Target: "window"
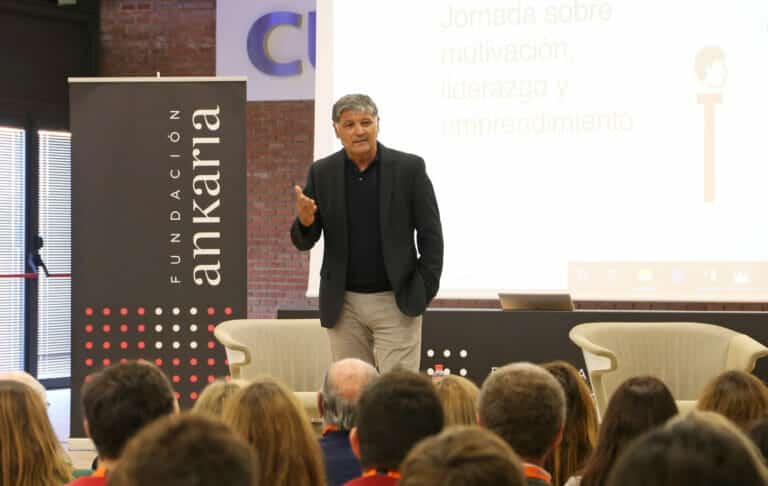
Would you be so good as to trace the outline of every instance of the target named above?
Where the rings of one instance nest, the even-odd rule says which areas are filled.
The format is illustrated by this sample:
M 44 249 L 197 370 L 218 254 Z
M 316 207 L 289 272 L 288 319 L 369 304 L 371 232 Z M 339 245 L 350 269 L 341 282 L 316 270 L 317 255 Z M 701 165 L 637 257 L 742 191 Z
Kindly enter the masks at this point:
M 0 178 L 3 182 L 0 186 L 0 240 L 0 339 L 2 350 L 0 354 L 0 371 L 23 369 L 24 332 L 25 286 L 23 275 L 25 266 L 25 130 L 6 127 L 0 127 Z
M 38 287 L 38 359 L 37 370 L 39 379 L 63 378 L 70 377 L 71 338 L 71 252 L 71 135 L 65 132 L 38 131 L 39 157 L 38 232 L 44 239 L 44 246 L 39 252 L 52 276 L 45 278 L 41 270 Z

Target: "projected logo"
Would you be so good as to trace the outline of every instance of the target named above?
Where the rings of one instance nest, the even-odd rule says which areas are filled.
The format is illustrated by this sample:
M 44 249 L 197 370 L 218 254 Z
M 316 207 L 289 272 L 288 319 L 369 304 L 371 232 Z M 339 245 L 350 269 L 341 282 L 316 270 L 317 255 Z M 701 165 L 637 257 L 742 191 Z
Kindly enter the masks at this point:
M 698 94 L 697 102 L 704 106 L 704 202 L 714 202 L 715 198 L 715 105 L 722 103 L 722 92 L 727 76 L 724 51 L 719 47 L 709 46 L 699 50 L 695 58 L 695 70 L 701 85 L 705 91 Z

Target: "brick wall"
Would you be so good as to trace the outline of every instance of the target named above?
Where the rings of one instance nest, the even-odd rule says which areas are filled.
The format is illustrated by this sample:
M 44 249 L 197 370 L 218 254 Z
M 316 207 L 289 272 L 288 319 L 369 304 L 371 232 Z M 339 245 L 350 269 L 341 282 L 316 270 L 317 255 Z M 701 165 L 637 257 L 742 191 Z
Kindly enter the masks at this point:
M 312 157 L 314 104 L 310 101 L 289 102 L 250 102 L 247 107 L 248 261 L 248 313 L 250 317 L 274 317 L 278 308 L 304 308 L 317 306 L 315 301 L 304 297 L 308 268 L 308 255 L 297 252 L 289 241 L 288 230 L 294 215 L 292 184 L 304 181 Z M 101 76 L 154 75 L 158 72 L 165 76 L 210 76 L 215 74 L 215 0 L 101 0 L 101 51 L 100 72 Z M 768 310 L 768 304 L 738 304 L 615 302 L 578 302 L 578 308 L 611 309 L 733 310 Z M 494 301 L 441 301 L 433 303 L 434 307 L 494 308 L 499 305 Z

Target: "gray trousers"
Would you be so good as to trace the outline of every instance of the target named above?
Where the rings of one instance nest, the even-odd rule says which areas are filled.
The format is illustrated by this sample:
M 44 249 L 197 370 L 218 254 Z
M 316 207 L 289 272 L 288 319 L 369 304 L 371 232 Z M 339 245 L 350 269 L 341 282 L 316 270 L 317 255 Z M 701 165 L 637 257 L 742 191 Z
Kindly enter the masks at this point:
M 334 362 L 345 358 L 357 358 L 370 363 L 378 368 L 382 374 L 397 367 L 418 372 L 420 363 L 422 316 L 410 317 L 402 313 L 397 306 L 393 292 L 367 293 L 348 292 L 345 295 L 343 308 L 335 327 L 327 329 Z

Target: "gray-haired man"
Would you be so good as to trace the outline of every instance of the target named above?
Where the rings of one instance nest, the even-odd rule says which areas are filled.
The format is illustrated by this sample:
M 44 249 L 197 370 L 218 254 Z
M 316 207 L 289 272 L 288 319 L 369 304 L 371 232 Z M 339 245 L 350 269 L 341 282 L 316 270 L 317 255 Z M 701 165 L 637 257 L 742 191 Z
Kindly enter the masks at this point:
M 328 486 L 342 485 L 348 481 L 361 475 L 361 465 L 353 453 L 349 441 L 349 432 L 355 425 L 357 414 L 357 403 L 363 389 L 377 377 L 378 373 L 372 365 L 358 359 L 350 358 L 333 363 L 326 373 L 322 390 L 318 396 L 318 407 L 323 417 L 324 429 L 320 444 L 325 461 Z
M 386 147 L 377 141 L 379 126 L 378 108 L 367 95 L 354 94 L 342 97 L 334 104 L 332 116 L 335 133 L 343 145 L 343 149 L 311 165 L 305 188 L 294 187 L 298 215 L 291 228 L 291 239 L 299 250 L 310 250 L 323 233 L 324 253 L 321 271 L 319 307 L 322 326 L 327 327 L 334 360 L 350 357 L 358 358 L 373 364 L 383 373 L 399 366 L 414 371 L 420 369 L 421 315 L 438 290 L 443 261 L 443 237 L 437 201 L 422 158 Z

